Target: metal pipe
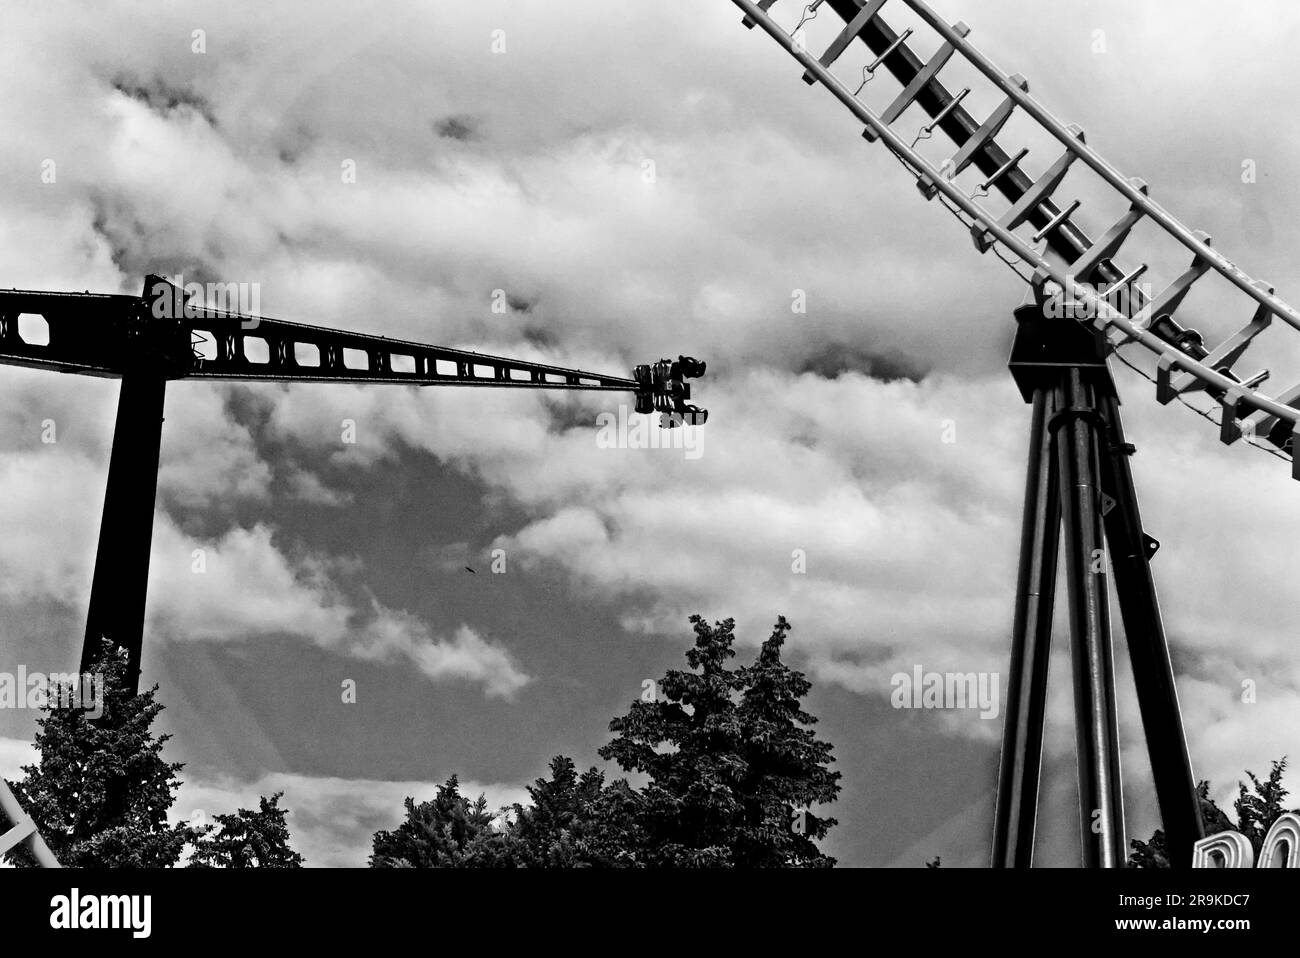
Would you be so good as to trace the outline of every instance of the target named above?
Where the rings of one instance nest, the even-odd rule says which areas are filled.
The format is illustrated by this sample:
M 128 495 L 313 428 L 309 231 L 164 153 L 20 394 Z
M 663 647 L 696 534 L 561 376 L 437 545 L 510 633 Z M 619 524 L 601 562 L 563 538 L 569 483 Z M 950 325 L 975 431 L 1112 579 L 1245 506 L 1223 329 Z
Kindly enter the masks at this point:
M 1191 867 L 1194 842 L 1205 836 L 1204 824 L 1180 711 L 1174 674 L 1151 567 L 1148 542 L 1143 530 L 1129 460 L 1119 449 L 1124 441 L 1117 396 L 1110 389 L 1100 399 L 1101 412 L 1109 427 L 1112 452 L 1103 458 L 1103 488 L 1116 502 L 1103 519 L 1116 580 L 1115 584 L 1170 861 L 1173 867 Z
M 873 75 L 887 57 L 892 54 L 912 35 L 913 31 L 909 28 L 892 41 L 876 58 L 871 64 L 864 68 L 864 75 Z
M 963 89 L 960 93 L 936 114 L 929 123 L 925 124 L 921 129 L 928 135 L 938 126 L 942 123 L 943 119 L 950 113 L 959 106 L 962 101 L 972 90 L 968 87 Z
M 986 180 L 980 184 L 979 189 L 986 192 L 998 181 L 1027 155 L 1029 151 L 1029 147 L 1023 147 L 1015 156 L 1010 158 L 1000 167 Z
M 1062 510 L 1068 579 L 1082 851 L 1084 867 L 1122 867 L 1127 859 L 1108 599 L 1102 540 L 1094 386 L 1083 370 L 1070 368 L 1058 395 L 1061 406 L 1056 422 L 1056 444 L 1062 489 Z
M 1059 481 L 1048 423 L 1058 410 L 1051 389 L 1039 388 L 1034 391 L 1017 591 L 999 773 L 991 862 L 993 868 L 1031 868 L 1036 825 L 1050 649 L 1061 520 Z
M 1033 237 L 1033 242 L 1038 243 L 1049 233 L 1060 226 L 1062 222 L 1074 213 L 1081 206 L 1081 201 L 1076 199 L 1071 204 L 1069 207 L 1063 210 L 1054 217 L 1040 230 Z

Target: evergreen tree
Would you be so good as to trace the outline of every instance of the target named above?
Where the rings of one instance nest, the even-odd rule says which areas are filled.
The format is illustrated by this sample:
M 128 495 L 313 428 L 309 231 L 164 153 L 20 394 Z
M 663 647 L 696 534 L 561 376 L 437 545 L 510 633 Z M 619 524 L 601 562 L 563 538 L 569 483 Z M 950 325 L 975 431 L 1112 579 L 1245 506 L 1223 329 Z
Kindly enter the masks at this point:
M 818 740 L 810 727 L 816 720 L 799 705 L 810 686 L 802 674 L 789 669 L 779 656 L 790 626 L 782 616 L 753 666 L 732 671 L 726 664 L 734 655 L 734 619 L 709 625 L 697 614 L 691 618 L 697 641 L 685 657 L 692 671 L 668 671 L 653 701 L 635 701 L 626 715 L 610 722 L 617 738 L 599 750 L 601 757 L 616 761 L 623 770 L 645 773 L 649 778 L 634 813 L 643 841 L 636 857 L 640 864 L 675 867 L 828 867 L 835 863 L 815 846 L 836 820 L 814 816 L 808 806 L 835 800 L 840 774 L 829 770 L 832 746 Z
M 813 841 L 824 837 L 836 819 L 815 817 L 806 809 L 816 803 L 832 803 L 838 794 L 840 773 L 828 770 L 833 761 L 831 744 L 818 740 L 812 728 L 818 720 L 802 708 L 801 701 L 812 687 L 802 673 L 790 669 L 781 659 L 781 650 L 791 626 L 781 615 L 770 637 L 762 645 L 755 665 L 740 669 L 743 691 L 737 713 L 741 728 L 741 755 L 746 767 L 738 787 L 744 811 L 736 852 L 738 865 L 749 867 L 832 866 L 835 861 L 822 855 Z
M 538 779 L 528 789 L 533 804 L 526 808 L 518 804 L 514 806 L 515 817 L 509 832 L 510 856 L 519 864 L 534 867 L 575 867 L 589 864 L 593 804 L 598 801 L 604 777 L 593 769 L 579 779 L 574 762 L 567 757 L 557 756 L 550 763 L 551 779 Z
M 550 763 L 551 779 L 538 779 L 528 790 L 533 803 L 528 807 L 515 804 L 513 817 L 504 833 L 504 849 L 511 863 L 524 867 L 616 867 L 636 864 L 635 812 L 637 797 L 623 780 L 606 787 L 603 773 L 593 767 L 579 776 L 572 760 L 558 755 Z
M 99 659 L 90 671 L 102 677 L 102 716 L 91 719 L 85 710 L 58 706 L 59 695 L 52 689 L 35 740 L 40 756 L 39 764 L 22 767 L 26 779 L 12 784 L 15 794 L 62 865 L 69 867 L 167 867 L 175 864 L 192 832 L 187 824 L 168 825 L 167 816 L 181 782 L 176 777 L 183 765 L 164 761 L 161 752 L 170 735 L 155 736 L 150 727 L 164 707 L 155 700 L 157 687 L 135 695 L 129 694 L 127 653 L 105 641 Z M 21 846 L 8 852 L 8 861 L 19 866 L 35 866 L 30 854 Z
M 1239 794 L 1233 805 L 1238 817 L 1237 830 L 1243 833 L 1251 841 L 1257 861 L 1265 838 L 1275 820 L 1288 811 L 1282 802 L 1289 792 L 1280 783 L 1287 766 L 1286 756 L 1273 762 L 1267 781 L 1262 782 L 1250 771 L 1246 772 L 1253 787 L 1253 795 L 1247 788 L 1246 783 L 1239 782 Z M 1295 812 L 1300 813 L 1300 809 L 1290 809 Z
M 216 815 L 214 825 L 207 826 L 194 839 L 195 851 L 190 861 L 190 867 L 247 868 L 301 868 L 304 858 L 290 847 L 290 836 L 286 821 L 287 809 L 280 808 L 278 804 L 283 792 L 277 792 L 269 798 L 259 797 L 259 810 L 239 809 L 236 813 Z
M 598 751 L 602 757 L 649 778 L 644 788 L 635 789 L 622 779 L 606 785 L 604 774 L 593 768 L 579 775 L 573 760 L 559 755 L 550 762 L 550 778 L 539 778 L 528 788 L 530 804 L 515 804 L 509 815 L 492 818 L 481 795 L 476 804 L 461 796 L 454 775 L 430 803 L 406 799 L 406 820 L 395 830 L 375 833 L 371 863 L 376 867 L 828 867 L 835 863 L 815 845 L 836 822 L 813 814 L 809 806 L 835 800 L 840 774 L 829 770 L 832 747 L 817 738 L 811 727 L 817 720 L 801 706 L 811 684 L 780 659 L 789 624 L 782 616 L 751 666 L 731 670 L 734 620 L 709 625 L 698 615 L 691 618 L 696 638 L 686 657 L 691 671 L 669 670 L 652 698 L 633 702 L 627 713 L 609 723 L 616 737 Z
M 502 860 L 499 837 L 492 827 L 494 816 L 488 811 L 486 799 L 481 794 L 475 803 L 460 795 L 458 776 L 453 775 L 438 790 L 433 800 L 416 804 L 411 796 L 405 799 L 406 818 L 395 831 L 380 831 L 373 836 L 370 867 L 481 867 L 508 863 Z

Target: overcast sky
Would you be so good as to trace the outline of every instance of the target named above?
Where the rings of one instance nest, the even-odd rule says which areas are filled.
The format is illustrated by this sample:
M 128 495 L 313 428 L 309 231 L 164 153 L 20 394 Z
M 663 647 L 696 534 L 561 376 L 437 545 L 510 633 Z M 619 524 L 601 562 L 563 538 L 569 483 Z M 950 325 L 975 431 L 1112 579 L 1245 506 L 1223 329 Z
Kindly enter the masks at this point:
M 853 865 L 986 864 L 1001 721 L 963 712 L 893 710 L 889 676 L 910 670 L 1006 672 L 1028 414 L 1004 366 L 1021 285 L 910 181 L 827 92 L 801 84 L 797 66 L 726 0 L 483 0 L 465 3 L 99 3 L 10 0 L 0 41 L 0 286 L 138 293 L 144 272 L 259 285 L 265 315 L 625 374 L 635 364 L 685 352 L 710 363 L 695 396 L 712 414 L 693 459 L 679 449 L 599 449 L 595 417 L 625 398 L 508 391 L 175 383 L 168 387 L 143 674 L 161 686 L 169 758 L 187 763 L 176 815 L 223 812 L 283 788 L 296 844 L 312 864 L 364 865 L 371 835 L 453 772 L 495 804 L 515 800 L 559 752 L 586 766 L 646 679 L 683 665 L 691 613 L 736 618 L 743 662 L 782 613 L 794 624 L 787 655 L 815 683 L 810 705 L 845 777 L 826 851 Z M 1300 97 L 1285 80 L 1300 14 L 1281 0 L 1224 5 L 1203 0 L 936 0 L 1002 68 L 1028 76 L 1032 92 L 1252 275 L 1270 278 L 1294 302 Z M 1195 769 L 1227 801 L 1239 778 L 1300 745 L 1300 672 L 1292 566 L 1300 496 L 1285 464 L 1242 445 L 1221 447 L 1214 427 L 1118 370 L 1147 530 L 1164 543 L 1155 561 Z M 78 659 L 116 406 L 116 383 L 6 367 L 0 374 L 0 670 L 64 671 Z M 1077 861 L 1077 821 L 1066 636 L 1058 627 L 1039 862 Z M 1118 654 L 1129 835 L 1145 839 L 1158 823 L 1125 656 Z M 1181 317 L 1213 338 L 1248 321 L 1248 303 L 1211 295 Z M 0 710 L 0 770 L 11 778 L 28 755 L 34 714 Z M 1292 338 L 1274 330 L 1242 367 L 1272 366 L 1279 391 L 1300 375 Z M 1186 255 L 1154 249 L 1131 254 L 1175 276 Z M 1122 210 L 1077 219 L 1097 236 Z M 1060 150 L 1042 146 L 1027 164 L 1037 172 Z M 507 573 L 491 574 L 491 550 L 505 549 Z M 1257 683 L 1257 702 L 1242 703 L 1242 680 Z M 56 421 L 57 443 L 41 442 L 43 421 Z M 192 572 L 192 550 L 205 549 L 206 573 Z M 976 114 L 999 99 L 977 93 Z M 498 288 L 512 308 L 491 311 Z

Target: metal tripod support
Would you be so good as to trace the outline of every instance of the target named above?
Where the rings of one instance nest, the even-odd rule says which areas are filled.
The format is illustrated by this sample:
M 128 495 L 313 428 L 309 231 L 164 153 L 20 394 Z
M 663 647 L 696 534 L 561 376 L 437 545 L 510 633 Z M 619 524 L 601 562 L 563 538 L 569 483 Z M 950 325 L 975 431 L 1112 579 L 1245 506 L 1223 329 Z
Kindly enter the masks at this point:
M 1064 533 L 1071 641 L 1082 852 L 1084 867 L 1122 867 L 1127 861 L 1108 588 L 1103 543 L 1107 544 L 1171 865 L 1190 868 L 1194 842 L 1205 834 L 1186 744 L 1166 637 L 1149 562 L 1159 544 L 1143 531 L 1128 457 L 1135 449 L 1124 441 L 1116 388 L 1105 360 L 1105 342 L 1072 319 L 1048 319 L 1037 303 L 1016 310 L 1018 329 L 1009 367 L 1032 413 L 1016 605 L 992 853 L 993 867 L 1030 867 L 1036 823 L 1053 611 L 1059 547 Z

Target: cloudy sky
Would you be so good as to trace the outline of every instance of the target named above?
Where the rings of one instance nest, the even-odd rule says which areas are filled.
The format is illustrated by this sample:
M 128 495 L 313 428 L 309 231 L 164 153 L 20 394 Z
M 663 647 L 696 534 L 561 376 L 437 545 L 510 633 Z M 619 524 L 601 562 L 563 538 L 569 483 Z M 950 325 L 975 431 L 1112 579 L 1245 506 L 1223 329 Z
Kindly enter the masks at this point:
M 143 674 L 160 688 L 171 759 L 187 763 L 176 815 L 223 812 L 284 789 L 296 844 L 313 865 L 364 865 L 372 835 L 453 772 L 495 803 L 517 800 L 554 754 L 595 765 L 609 719 L 640 695 L 643 681 L 682 664 L 692 612 L 737 619 L 743 661 L 784 613 L 794 625 L 788 656 L 815 683 L 810 703 L 844 776 L 827 851 L 849 865 L 986 864 L 1000 722 L 972 712 L 893 710 L 889 678 L 896 672 L 1006 670 L 1028 414 L 1004 366 L 1021 285 L 937 206 L 923 203 L 903 171 L 763 34 L 743 30 L 729 0 L 390 2 L 359 11 L 352 3 L 96 3 L 8 0 L 0 46 L 0 286 L 138 293 L 144 272 L 258 284 L 265 315 L 624 374 L 634 364 L 684 352 L 710 363 L 696 397 L 712 413 L 693 458 L 679 449 L 600 449 L 595 420 L 624 396 L 178 382 L 168 387 Z M 1300 247 L 1285 228 L 1300 219 L 1298 101 L 1282 69 L 1300 34 L 1300 13 L 1283 1 L 1140 0 L 935 0 L 1002 68 L 1028 76 L 1033 93 L 1249 272 L 1288 287 Z M 1300 659 L 1291 625 L 1300 609 L 1290 568 L 1300 496 L 1283 463 L 1245 446 L 1221 447 L 1210 424 L 1118 369 L 1147 529 L 1164 543 L 1155 562 L 1195 768 L 1223 801 L 1243 774 L 1300 747 Z M 0 376 L 0 670 L 64 671 L 78 659 L 116 407 L 116 383 L 7 367 Z M 1038 861 L 1072 865 L 1078 849 L 1066 635 L 1058 629 Z M 1129 835 L 1145 838 L 1158 825 L 1127 663 L 1118 655 Z M 1248 321 L 1249 305 L 1208 292 L 1187 300 L 1185 321 L 1214 337 Z M 12 778 L 27 756 L 35 715 L 0 710 L 0 771 Z M 1274 330 L 1243 366 L 1272 365 L 1279 389 L 1300 375 L 1292 338 Z M 1138 254 L 1172 280 L 1186 256 L 1156 248 Z M 1078 218 L 1096 236 L 1119 211 Z M 1027 165 L 1038 172 L 1058 151 L 1044 146 Z M 493 290 L 508 292 L 509 312 L 492 312 Z M 972 93 L 976 114 L 999 98 Z

